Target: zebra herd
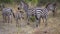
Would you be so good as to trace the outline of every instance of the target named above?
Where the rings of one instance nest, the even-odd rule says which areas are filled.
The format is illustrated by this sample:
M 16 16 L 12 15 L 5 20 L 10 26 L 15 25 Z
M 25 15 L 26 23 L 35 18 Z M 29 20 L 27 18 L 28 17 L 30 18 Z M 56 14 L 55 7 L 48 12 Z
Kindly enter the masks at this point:
M 11 18 L 13 16 L 15 19 L 18 26 L 18 21 L 19 19 L 23 18 L 23 14 L 24 12 L 21 11 L 22 8 L 25 12 L 27 17 L 27 24 L 29 24 L 29 20 L 32 15 L 35 17 L 35 20 L 36 20 L 36 27 L 38 27 L 40 23 L 42 17 L 44 23 L 45 23 L 45 26 L 47 26 L 47 18 L 48 18 L 48 13 L 51 11 L 53 12 L 53 17 L 55 15 L 56 3 L 48 3 L 45 8 L 41 8 L 41 7 L 29 8 L 29 5 L 23 1 L 20 1 L 20 4 L 19 4 L 17 9 L 19 10 L 16 12 L 16 15 L 11 8 L 7 8 L 2 3 L 0 6 L 2 12 L 2 16 L 3 16 L 3 22 L 8 22 L 8 23 L 11 22 L 12 23 L 12 18 Z M 6 19 L 6 18 L 8 18 Z M 8 19 L 8 20 L 7 20 Z

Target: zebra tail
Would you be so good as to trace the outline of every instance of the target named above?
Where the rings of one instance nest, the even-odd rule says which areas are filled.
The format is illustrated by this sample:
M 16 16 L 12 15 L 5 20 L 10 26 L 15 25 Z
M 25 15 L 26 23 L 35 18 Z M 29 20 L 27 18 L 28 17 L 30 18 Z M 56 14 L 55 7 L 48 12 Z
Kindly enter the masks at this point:
M 11 11 L 13 15 L 13 16 L 15 19 L 15 15 L 12 9 L 11 10 Z

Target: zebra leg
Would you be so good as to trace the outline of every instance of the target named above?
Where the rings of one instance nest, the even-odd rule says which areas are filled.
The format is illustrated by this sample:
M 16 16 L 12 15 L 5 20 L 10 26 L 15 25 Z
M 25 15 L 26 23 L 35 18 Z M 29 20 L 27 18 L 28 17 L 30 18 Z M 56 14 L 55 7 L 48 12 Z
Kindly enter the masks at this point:
M 31 24 L 29 22 L 30 17 L 31 16 L 27 15 L 27 25 Z
M 10 16 L 9 15 L 7 19 L 9 20 L 7 20 L 9 24 L 10 20 Z
M 5 16 L 5 21 L 7 24 L 7 16 Z
M 47 26 L 47 16 L 45 16 L 45 26 Z
M 43 22 L 44 24 L 45 22 L 45 28 L 47 25 L 47 21 L 46 23 L 47 19 L 44 17 L 42 18 Z
M 3 21 L 7 22 L 7 16 L 4 16 L 4 17 L 5 20 Z
M 29 22 L 29 17 L 27 20 L 27 25 L 31 24 Z
M 4 15 L 3 16 L 3 23 L 7 22 L 6 21 L 6 19 Z
M 51 11 L 53 12 L 53 16 L 55 16 L 55 10 Z
M 12 15 L 10 15 L 9 17 L 10 19 L 11 24 L 12 22 Z
M 16 22 L 16 27 L 18 27 L 19 26 L 18 19 L 17 17 Z
M 36 26 L 37 28 L 39 24 L 39 20 L 36 16 Z
M 36 26 L 37 28 L 39 24 L 39 20 L 36 20 Z
M 37 15 L 35 15 L 36 20 L 35 18 L 36 21 L 35 25 L 36 23 L 35 27 L 38 27 L 39 19 L 38 20 Z
M 4 20 L 4 14 L 3 17 L 3 24 L 5 21 L 4 22 L 5 18 Z
M 41 18 L 41 16 L 38 23 L 39 27 L 40 26 Z
M 38 20 L 36 20 L 36 27 L 40 26 L 41 18 Z
M 43 24 L 45 21 L 43 17 L 42 16 Z

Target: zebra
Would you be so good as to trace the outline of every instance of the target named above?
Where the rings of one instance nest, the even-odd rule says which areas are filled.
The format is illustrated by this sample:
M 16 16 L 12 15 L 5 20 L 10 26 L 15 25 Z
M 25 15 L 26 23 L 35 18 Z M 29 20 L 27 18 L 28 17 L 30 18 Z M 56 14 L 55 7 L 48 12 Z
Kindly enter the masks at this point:
M 23 15 L 24 12 L 22 11 L 21 10 L 18 6 L 18 9 L 15 14 L 16 26 L 19 26 L 19 24 L 18 20 L 21 20 L 21 18 L 24 18 Z
M 37 28 L 39 24 L 40 25 L 41 18 L 43 19 L 43 23 L 45 18 L 46 19 L 45 23 L 46 23 L 48 14 L 48 9 L 46 8 L 42 9 L 39 7 L 38 6 L 35 10 L 35 14 L 36 22 L 36 26 Z
M 29 5 L 22 0 L 20 2 L 20 4 L 25 12 L 27 17 L 27 23 L 29 26 L 29 20 L 32 14 L 33 8 L 29 8 Z
M 12 14 L 14 18 L 14 16 L 15 16 L 13 11 L 12 8 L 6 8 L 3 3 L 2 5 L 1 3 L 0 7 L 2 12 L 3 20 L 4 24 L 6 22 L 10 23 L 9 22 L 13 23 L 12 22 Z
M 49 3 L 45 6 L 49 8 L 49 11 L 50 9 L 53 13 L 53 15 L 54 17 L 56 13 L 55 9 L 56 10 L 57 3 L 55 2 L 51 3 Z
M 42 18 L 44 23 L 45 23 L 45 26 L 47 26 L 47 24 L 48 12 L 51 10 L 54 10 L 55 9 L 54 5 L 55 6 L 53 3 L 51 7 L 50 4 L 47 4 L 45 8 L 37 7 L 34 9 L 35 13 L 36 21 L 36 26 L 37 28 L 39 24 L 40 25 L 41 18 Z M 53 11 L 51 12 L 55 13 Z M 53 13 L 53 15 L 54 15 L 54 14 Z M 44 21 L 44 19 L 45 19 L 45 20 Z

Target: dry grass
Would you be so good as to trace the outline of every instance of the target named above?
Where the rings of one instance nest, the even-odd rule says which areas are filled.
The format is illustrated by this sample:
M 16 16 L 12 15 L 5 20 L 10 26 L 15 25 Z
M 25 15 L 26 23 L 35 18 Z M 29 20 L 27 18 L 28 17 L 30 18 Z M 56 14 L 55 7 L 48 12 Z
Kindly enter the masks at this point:
M 12 23 L 7 24 L 9 23 L 3 23 L 2 20 L 2 16 L 0 11 L 0 34 L 60 34 L 60 10 L 58 10 L 56 16 L 54 17 L 53 18 L 52 13 L 49 14 L 47 23 L 48 23 L 47 27 L 46 28 L 44 24 L 46 23 L 41 22 L 40 25 L 40 27 L 36 28 L 33 27 L 33 24 L 29 25 L 25 25 L 26 21 L 27 20 L 22 20 L 22 24 L 21 22 L 20 20 L 20 24 L 21 24 L 23 25 L 20 27 L 16 27 L 16 24 L 13 18 L 13 23 L 11 24 Z M 16 7 L 18 6 L 16 5 L 17 6 L 13 5 L 12 7 L 15 13 L 15 11 L 17 11 Z M 10 7 L 12 6 L 10 5 L 9 5 Z M 8 7 L 8 6 L 7 5 L 7 7 Z M 32 23 L 32 22 L 31 21 L 31 23 Z

